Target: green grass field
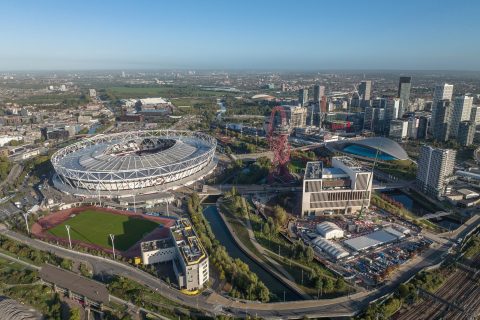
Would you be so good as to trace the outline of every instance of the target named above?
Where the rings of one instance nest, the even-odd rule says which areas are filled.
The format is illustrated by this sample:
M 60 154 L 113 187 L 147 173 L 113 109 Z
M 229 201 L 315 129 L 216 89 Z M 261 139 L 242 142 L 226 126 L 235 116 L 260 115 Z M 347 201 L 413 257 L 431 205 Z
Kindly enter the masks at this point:
M 93 210 L 86 210 L 56 226 L 48 230 L 49 233 L 55 236 L 67 239 L 68 237 L 65 225 L 70 225 L 70 232 L 72 240 L 78 240 L 86 243 L 98 245 L 102 247 L 110 249 L 111 245 L 109 234 L 115 234 L 115 248 L 122 251 L 126 250 L 139 240 L 158 226 L 159 224 L 151 221 L 132 217 Z

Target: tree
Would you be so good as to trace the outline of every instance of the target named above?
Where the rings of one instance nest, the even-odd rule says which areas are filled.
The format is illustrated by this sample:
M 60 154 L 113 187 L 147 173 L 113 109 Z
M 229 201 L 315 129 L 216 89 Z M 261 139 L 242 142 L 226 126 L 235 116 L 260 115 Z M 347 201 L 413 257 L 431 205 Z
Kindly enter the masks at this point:
M 70 315 L 69 320 L 81 320 L 81 316 L 80 309 L 76 308 L 72 308 L 71 310 L 70 308 Z
M 315 284 L 314 282 L 315 288 L 316 290 L 317 288 L 317 299 L 319 299 L 319 295 L 320 291 L 324 285 L 323 281 L 320 277 L 316 277 L 315 280 Z
M 307 262 L 309 262 L 313 261 L 314 256 L 314 252 L 312 247 L 310 246 L 308 246 L 306 250 L 305 255 Z
M 345 290 L 346 288 L 346 284 L 343 278 L 337 278 L 335 285 L 336 290 L 341 292 Z
M 5 180 L 8 175 L 10 168 L 10 162 L 8 158 L 4 156 L 0 157 L 0 179 L 1 181 Z
M 286 224 L 287 220 L 287 214 L 285 210 L 285 209 L 278 205 L 277 204 L 274 208 L 274 215 L 276 223 L 280 226 L 284 226 Z
M 409 289 L 407 285 L 405 284 L 400 284 L 399 287 L 399 293 L 401 298 L 406 298 L 409 294 Z
M 330 278 L 326 278 L 324 285 L 324 287 L 323 287 L 326 292 L 329 292 L 333 290 L 334 288 L 334 283 L 332 279 Z

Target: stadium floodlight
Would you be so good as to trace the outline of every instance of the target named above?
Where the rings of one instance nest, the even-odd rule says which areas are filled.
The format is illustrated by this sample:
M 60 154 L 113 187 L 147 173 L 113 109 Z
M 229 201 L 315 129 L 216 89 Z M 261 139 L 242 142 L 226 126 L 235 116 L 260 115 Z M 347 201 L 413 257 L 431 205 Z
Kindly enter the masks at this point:
M 68 236 L 69 244 L 70 249 L 72 249 L 72 246 L 70 232 L 70 225 L 65 225 L 65 227 L 67 231 Z
M 28 222 L 28 214 L 29 213 L 25 212 L 23 214 L 25 220 L 27 233 L 30 234 L 30 232 Z
M 116 259 L 115 254 L 114 239 L 115 235 L 113 234 L 109 234 L 112 244 L 113 257 L 114 261 Z

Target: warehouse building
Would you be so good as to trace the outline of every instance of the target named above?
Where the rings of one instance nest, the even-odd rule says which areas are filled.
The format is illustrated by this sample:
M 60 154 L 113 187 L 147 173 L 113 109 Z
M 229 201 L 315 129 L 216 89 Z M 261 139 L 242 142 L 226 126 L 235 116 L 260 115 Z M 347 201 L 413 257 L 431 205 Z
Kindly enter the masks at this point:
M 344 236 L 344 232 L 342 229 L 332 222 L 331 222 L 325 221 L 327 222 L 323 222 L 316 225 L 316 232 L 324 238 L 328 240 L 329 239 L 336 239 L 343 238 Z
M 327 253 L 328 255 L 336 260 L 342 259 L 343 258 L 349 256 L 349 253 L 345 250 L 339 245 L 334 242 L 325 239 L 321 237 L 316 237 L 312 242 L 314 250 Z
M 355 251 L 363 251 L 389 243 L 394 242 L 406 236 L 403 233 L 392 228 L 388 227 L 381 230 L 376 231 L 366 235 L 346 240 L 344 244 Z

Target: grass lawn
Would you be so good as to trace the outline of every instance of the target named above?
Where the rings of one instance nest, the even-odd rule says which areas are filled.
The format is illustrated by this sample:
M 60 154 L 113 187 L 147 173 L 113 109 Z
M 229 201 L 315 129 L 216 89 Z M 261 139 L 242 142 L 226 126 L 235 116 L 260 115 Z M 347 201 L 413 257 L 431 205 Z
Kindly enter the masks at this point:
M 109 234 L 115 234 L 115 248 L 123 251 L 128 249 L 135 243 L 158 226 L 157 223 L 147 220 L 93 210 L 86 210 L 47 231 L 54 236 L 64 238 L 68 238 L 65 225 L 70 225 L 70 233 L 72 239 L 99 246 L 110 249 L 111 245 Z

